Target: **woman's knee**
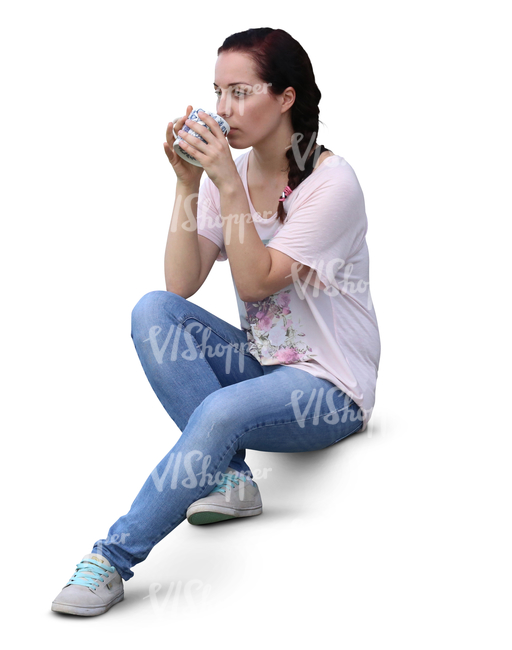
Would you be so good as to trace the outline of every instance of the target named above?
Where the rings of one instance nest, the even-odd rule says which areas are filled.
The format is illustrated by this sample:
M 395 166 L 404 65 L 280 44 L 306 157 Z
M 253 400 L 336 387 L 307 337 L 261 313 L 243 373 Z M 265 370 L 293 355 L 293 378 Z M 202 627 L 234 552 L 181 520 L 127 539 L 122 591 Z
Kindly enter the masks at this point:
M 201 432 L 202 436 L 213 441 L 222 442 L 232 441 L 244 434 L 247 422 L 240 404 L 240 400 L 237 396 L 233 385 L 216 390 L 208 395 L 195 410 L 191 418 L 197 418 L 194 428 Z
M 141 297 L 132 310 L 131 317 L 131 334 L 133 339 L 139 332 L 147 336 L 148 331 L 152 326 L 159 325 L 162 320 L 162 309 L 165 308 L 167 319 L 169 314 L 173 314 L 174 309 L 173 305 L 182 302 L 184 298 L 174 293 L 162 290 L 155 290 L 147 293 Z

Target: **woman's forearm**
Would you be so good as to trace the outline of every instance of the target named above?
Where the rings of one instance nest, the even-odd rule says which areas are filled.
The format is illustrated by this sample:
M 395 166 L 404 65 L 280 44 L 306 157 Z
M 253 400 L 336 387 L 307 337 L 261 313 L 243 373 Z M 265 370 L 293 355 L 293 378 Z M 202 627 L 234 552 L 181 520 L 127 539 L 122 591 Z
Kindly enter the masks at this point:
M 225 247 L 231 267 L 231 271 L 241 300 L 248 302 L 254 300 L 269 275 L 271 262 L 270 254 L 259 236 L 251 216 L 247 197 L 242 181 L 239 179 L 228 187 L 220 187 L 220 207 Z
M 164 266 L 166 290 L 187 298 L 195 293 L 198 287 L 201 269 L 201 260 L 198 242 L 197 225 L 197 202 L 199 190 L 199 182 L 194 186 L 184 185 L 178 182 L 176 186 L 176 195 L 165 251 Z

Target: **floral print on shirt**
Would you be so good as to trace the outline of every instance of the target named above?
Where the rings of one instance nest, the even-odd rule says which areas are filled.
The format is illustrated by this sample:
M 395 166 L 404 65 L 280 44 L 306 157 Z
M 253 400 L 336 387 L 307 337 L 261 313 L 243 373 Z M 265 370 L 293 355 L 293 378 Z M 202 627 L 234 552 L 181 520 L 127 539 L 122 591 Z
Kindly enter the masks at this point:
M 317 356 L 307 344 L 298 337 L 305 337 L 304 332 L 299 331 L 301 324 L 298 317 L 298 323 L 294 323 L 289 305 L 291 298 L 291 289 L 286 289 L 255 303 L 245 302 L 246 316 L 251 329 L 247 333 L 249 352 L 263 365 L 292 364 L 301 361 L 305 361 Z

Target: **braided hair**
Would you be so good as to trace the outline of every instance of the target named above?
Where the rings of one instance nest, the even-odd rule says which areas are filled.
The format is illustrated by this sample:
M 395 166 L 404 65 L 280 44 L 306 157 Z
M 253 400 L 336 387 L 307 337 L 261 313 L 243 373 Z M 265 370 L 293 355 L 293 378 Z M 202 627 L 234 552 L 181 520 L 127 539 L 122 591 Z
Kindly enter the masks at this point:
M 296 188 L 311 171 L 311 165 L 304 164 L 315 149 L 319 123 L 319 105 L 321 93 L 316 83 L 311 61 L 302 46 L 285 30 L 268 28 L 255 28 L 233 34 L 225 39 L 217 54 L 230 51 L 241 52 L 250 56 L 254 64 L 258 77 L 266 83 L 269 92 L 275 96 L 281 94 L 288 87 L 293 87 L 296 94 L 295 100 L 290 110 L 293 131 L 292 141 L 286 152 L 288 163 L 288 194 Z M 277 206 L 278 218 L 282 223 L 286 216 L 282 199 Z M 320 148 L 316 148 L 315 158 L 320 152 Z

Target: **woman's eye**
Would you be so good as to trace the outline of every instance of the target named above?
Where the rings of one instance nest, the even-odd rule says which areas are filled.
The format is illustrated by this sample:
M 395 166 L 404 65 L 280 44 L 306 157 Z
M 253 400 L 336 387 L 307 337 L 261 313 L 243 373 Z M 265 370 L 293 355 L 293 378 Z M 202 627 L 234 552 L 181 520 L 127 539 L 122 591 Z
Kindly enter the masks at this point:
M 238 89 L 234 91 L 235 95 L 236 96 L 238 97 L 247 95 L 247 93 L 241 90 Z M 217 97 L 220 97 L 221 93 L 220 91 L 216 90 L 214 92 Z

